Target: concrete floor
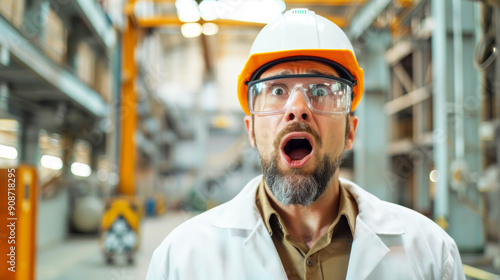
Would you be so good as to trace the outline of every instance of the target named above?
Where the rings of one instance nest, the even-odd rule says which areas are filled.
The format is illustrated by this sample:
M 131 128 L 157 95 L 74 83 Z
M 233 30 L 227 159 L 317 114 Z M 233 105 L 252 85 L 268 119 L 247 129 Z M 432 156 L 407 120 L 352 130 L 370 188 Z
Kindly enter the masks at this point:
M 97 237 L 72 237 L 65 241 L 48 248 L 39 251 L 37 255 L 36 280 L 86 280 L 90 279 L 97 280 L 135 280 L 144 279 L 146 275 L 152 253 L 170 231 L 176 226 L 194 215 L 194 214 L 186 212 L 169 212 L 162 216 L 150 218 L 146 218 L 142 221 L 141 242 L 141 246 L 136 258 L 135 264 L 130 266 L 126 264 L 126 259 L 117 259 L 114 265 L 106 265 L 105 260 L 99 246 L 99 241 Z

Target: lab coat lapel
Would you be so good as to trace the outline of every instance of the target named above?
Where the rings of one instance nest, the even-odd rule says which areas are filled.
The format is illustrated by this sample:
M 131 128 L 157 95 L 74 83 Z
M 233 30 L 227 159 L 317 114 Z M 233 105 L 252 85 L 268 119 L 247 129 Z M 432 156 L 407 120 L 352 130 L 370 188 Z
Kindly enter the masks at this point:
M 390 250 L 382 241 L 377 234 L 374 233 L 361 219 L 357 218 L 354 239 L 352 246 L 347 275 L 346 279 L 351 280 L 366 279 L 373 270 L 386 255 Z
M 243 244 L 248 249 L 248 253 L 253 256 L 255 261 L 260 264 L 269 275 L 269 279 L 287 279 L 286 275 L 277 251 L 257 208 L 255 204 L 255 200 L 257 187 L 263 176 L 258 176 L 249 182 L 237 196 L 232 201 L 228 202 L 227 209 L 212 225 L 221 228 L 238 231 L 239 235 L 245 238 Z
M 286 273 L 281 262 L 279 255 L 276 250 L 272 240 L 262 220 L 259 220 L 258 224 L 249 236 L 244 243 L 250 254 L 254 256 L 256 260 L 264 269 L 269 275 L 271 279 L 287 279 Z
M 358 215 L 356 219 L 356 225 L 347 275 L 347 279 L 357 280 L 360 279 L 366 279 L 370 274 L 390 251 L 388 247 L 379 236 L 384 235 L 401 235 L 405 233 L 404 230 L 393 214 L 386 210 L 384 202 L 355 184 L 345 179 L 341 179 L 342 183 L 346 188 L 354 197 L 358 205 Z

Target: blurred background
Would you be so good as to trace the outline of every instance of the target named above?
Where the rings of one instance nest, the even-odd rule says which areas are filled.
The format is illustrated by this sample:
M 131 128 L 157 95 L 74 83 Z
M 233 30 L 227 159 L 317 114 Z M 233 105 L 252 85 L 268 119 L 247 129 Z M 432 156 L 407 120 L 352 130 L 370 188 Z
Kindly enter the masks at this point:
M 286 10 L 297 8 L 308 8 L 336 23 L 348 33 L 365 74 L 364 96 L 355 113 L 360 118 L 354 150 L 345 152 L 340 174 L 379 197 L 417 210 L 435 221 L 453 237 L 461 251 L 468 279 L 499 279 L 500 271 L 500 114 L 500 60 L 498 56 L 500 37 L 500 0 L 490 0 L 126 0 L 0 0 L 0 187 L 0 224 L 12 217 L 18 218 L 15 231 L 0 225 L 0 279 L 144 279 L 152 252 L 173 227 L 196 214 L 229 200 L 239 192 L 247 181 L 261 172 L 258 153 L 249 144 L 236 94 L 237 77 L 245 62 L 253 40 L 261 28 Z M 9 238 L 15 238 L 16 274 L 8 273 L 10 247 Z M 9 208 L 9 197 L 15 197 L 15 208 Z

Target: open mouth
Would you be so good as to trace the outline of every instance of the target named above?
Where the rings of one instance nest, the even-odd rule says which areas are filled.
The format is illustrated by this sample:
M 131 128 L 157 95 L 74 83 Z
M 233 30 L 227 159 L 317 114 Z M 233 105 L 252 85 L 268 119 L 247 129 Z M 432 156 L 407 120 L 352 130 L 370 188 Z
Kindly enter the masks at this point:
M 292 132 L 284 137 L 281 144 L 282 158 L 287 166 L 294 168 L 299 168 L 304 166 L 312 156 L 314 146 L 311 135 L 307 133 L 301 132 Z
M 301 160 L 311 153 L 312 149 L 312 147 L 308 139 L 304 138 L 291 138 L 285 145 L 283 150 L 286 155 L 292 160 Z

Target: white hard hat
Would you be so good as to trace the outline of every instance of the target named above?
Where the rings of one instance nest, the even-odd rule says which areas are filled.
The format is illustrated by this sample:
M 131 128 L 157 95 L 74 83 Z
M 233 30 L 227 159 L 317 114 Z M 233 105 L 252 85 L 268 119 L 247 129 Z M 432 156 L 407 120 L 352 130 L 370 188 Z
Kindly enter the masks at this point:
M 317 15 L 312 11 L 305 9 L 292 9 L 281 16 L 276 20 L 264 27 L 257 36 L 251 48 L 250 55 L 238 79 L 238 96 L 240 104 L 245 113 L 249 115 L 248 102 L 248 93 L 247 83 L 252 80 L 258 78 L 262 72 L 279 63 L 292 60 L 315 60 L 325 62 L 337 70 L 341 77 L 351 79 L 354 84 L 353 91 L 353 96 L 351 111 L 355 109 L 361 98 L 363 90 L 363 71 L 359 66 L 355 56 L 353 48 L 345 33 L 336 24 L 321 16 Z

